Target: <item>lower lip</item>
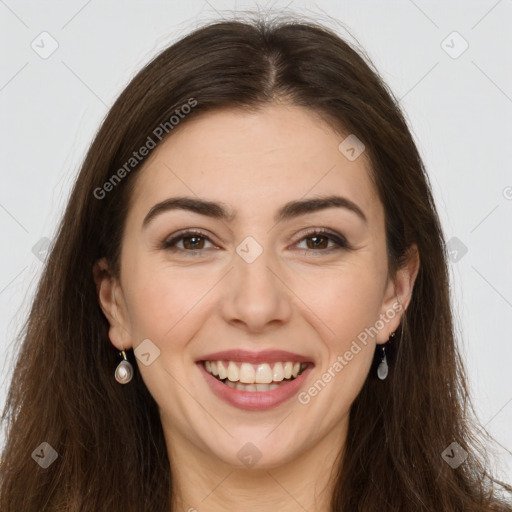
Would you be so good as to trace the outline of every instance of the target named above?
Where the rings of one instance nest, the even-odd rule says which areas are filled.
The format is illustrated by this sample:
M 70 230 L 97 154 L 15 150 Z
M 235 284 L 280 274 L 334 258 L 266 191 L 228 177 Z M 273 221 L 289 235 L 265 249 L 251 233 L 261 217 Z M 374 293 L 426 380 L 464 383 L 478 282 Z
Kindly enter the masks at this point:
M 277 388 L 269 391 L 255 392 L 242 391 L 228 386 L 209 373 L 205 368 L 203 363 L 199 361 L 198 365 L 211 389 L 216 396 L 231 405 L 245 410 L 256 411 L 260 411 L 270 409 L 276 407 L 285 402 L 298 393 L 301 387 L 304 383 L 309 373 L 312 369 L 313 365 L 309 364 L 302 374 L 297 377 L 293 380 L 281 385 Z

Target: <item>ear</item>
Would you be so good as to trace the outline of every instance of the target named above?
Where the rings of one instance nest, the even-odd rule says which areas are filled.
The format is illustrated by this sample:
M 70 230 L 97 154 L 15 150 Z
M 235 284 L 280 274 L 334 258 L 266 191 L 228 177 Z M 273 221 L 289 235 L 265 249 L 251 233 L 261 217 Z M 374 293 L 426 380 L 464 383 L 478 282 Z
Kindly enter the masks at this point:
M 110 272 L 106 259 L 102 258 L 96 262 L 93 268 L 93 274 L 96 285 L 97 295 L 99 304 L 110 325 L 109 332 L 109 337 L 112 344 L 119 350 L 126 350 L 132 347 L 132 343 L 131 330 L 129 322 L 122 289 L 117 279 Z
M 375 338 L 377 344 L 381 344 L 386 343 L 392 333 L 398 329 L 402 317 L 410 302 L 412 296 L 414 284 L 419 271 L 420 263 L 419 252 L 415 243 L 408 250 L 406 263 L 397 271 L 393 279 L 389 278 L 387 283 L 381 311 L 380 319 L 384 321 L 385 328 L 379 330 Z

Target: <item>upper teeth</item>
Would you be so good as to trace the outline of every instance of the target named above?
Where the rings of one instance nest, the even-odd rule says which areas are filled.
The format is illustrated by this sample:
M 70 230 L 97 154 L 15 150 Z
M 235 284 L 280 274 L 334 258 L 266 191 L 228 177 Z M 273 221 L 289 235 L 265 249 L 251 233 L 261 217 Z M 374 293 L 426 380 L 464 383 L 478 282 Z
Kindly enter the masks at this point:
M 259 383 L 264 384 L 273 382 L 279 382 L 283 380 L 297 377 L 300 371 L 307 367 L 307 363 L 294 362 L 275 362 L 272 367 L 269 363 L 262 363 L 255 365 L 248 363 L 239 363 L 232 361 L 205 361 L 204 364 L 207 371 L 222 380 L 227 379 L 232 382 L 238 382 L 250 384 Z

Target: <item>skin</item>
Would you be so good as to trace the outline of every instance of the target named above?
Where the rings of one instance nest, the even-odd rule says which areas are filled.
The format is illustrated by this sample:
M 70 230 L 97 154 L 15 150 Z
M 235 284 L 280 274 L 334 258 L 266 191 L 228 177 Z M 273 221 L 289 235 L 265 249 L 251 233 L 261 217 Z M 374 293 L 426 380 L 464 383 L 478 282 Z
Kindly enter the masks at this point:
M 408 263 L 392 279 L 388 274 L 383 207 L 369 178 L 369 162 L 365 153 L 351 162 L 337 149 L 343 138 L 308 109 L 289 105 L 273 104 L 254 114 L 230 109 L 204 114 L 183 125 L 155 150 L 139 174 L 126 221 L 119 279 L 109 275 L 107 261 L 99 261 L 95 270 L 99 302 L 110 323 L 110 340 L 117 350 L 135 348 L 147 338 L 159 348 L 161 354 L 147 367 L 137 359 L 137 370 L 158 404 L 175 482 L 177 510 L 208 512 L 235 510 L 326 511 L 332 491 L 331 470 L 346 437 L 350 407 L 368 376 L 376 344 L 385 343 L 397 328 L 410 299 L 420 262 L 415 246 Z M 242 347 L 249 350 L 282 349 L 308 356 L 316 364 L 302 390 L 306 390 L 349 349 L 356 336 L 392 309 L 398 300 L 403 307 L 366 344 L 307 405 L 293 399 L 265 412 L 244 411 L 223 402 L 212 393 L 194 361 L 213 351 Z M 236 220 L 228 222 L 181 210 L 168 211 L 154 218 L 145 229 L 142 220 L 155 204 L 177 194 L 222 202 L 238 212 Z M 276 211 L 288 201 L 333 194 L 333 190 L 355 202 L 367 216 L 367 224 L 346 208 L 328 208 L 277 224 L 272 220 Z M 344 236 L 353 249 L 328 250 L 337 244 L 321 238 L 318 249 L 304 234 L 306 229 L 325 227 Z M 178 240 L 175 253 L 158 245 L 185 228 L 198 228 L 210 239 Z M 263 253 L 250 265 L 236 253 L 237 246 L 250 235 L 263 247 Z M 255 466 L 246 468 L 236 454 L 249 441 L 263 454 Z

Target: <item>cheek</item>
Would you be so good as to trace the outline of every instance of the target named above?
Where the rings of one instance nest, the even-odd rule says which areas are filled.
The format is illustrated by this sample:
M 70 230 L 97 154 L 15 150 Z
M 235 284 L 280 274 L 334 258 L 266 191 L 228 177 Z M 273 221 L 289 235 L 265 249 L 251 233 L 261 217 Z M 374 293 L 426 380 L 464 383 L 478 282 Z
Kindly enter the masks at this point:
M 176 382 L 185 382 L 189 377 L 186 371 L 190 364 L 186 347 L 207 319 L 204 296 L 215 283 L 213 276 L 203 275 L 203 279 L 193 278 L 187 272 L 156 267 L 152 265 L 144 269 L 141 264 L 137 269 L 133 268 L 132 272 L 126 280 L 126 304 L 131 326 L 132 341 L 134 349 L 148 338 L 157 348 L 159 352 L 153 349 L 155 363 L 147 366 L 137 360 L 138 370 L 152 395 L 160 406 L 178 411 L 182 406 L 176 396 L 168 390 L 181 387 Z
M 331 295 L 330 314 L 335 323 L 336 331 L 343 335 L 344 341 L 348 337 L 352 338 L 358 335 L 364 329 L 374 324 L 378 316 L 381 305 L 382 298 L 378 280 L 367 274 L 368 275 L 351 276 L 341 282 L 336 292 Z
M 382 292 L 384 288 L 385 277 L 378 265 L 355 263 L 334 269 L 324 268 L 303 279 L 297 280 L 294 290 L 305 305 L 304 311 L 308 306 L 318 317 L 315 324 L 324 323 L 322 331 L 326 333 L 326 339 L 342 345 L 367 327 L 373 325 L 378 318 L 382 302 Z
M 382 302 L 382 292 L 385 280 L 384 270 L 377 264 L 354 264 L 335 271 L 319 273 L 315 280 L 307 279 L 300 291 L 304 298 L 304 303 L 308 305 L 314 313 L 310 318 L 310 322 L 322 339 L 323 354 L 321 358 L 320 378 L 324 384 L 319 385 L 320 389 L 325 385 L 328 390 L 324 397 L 338 396 L 336 408 L 337 414 L 344 414 L 363 386 L 371 366 L 375 349 L 373 338 L 376 332 L 371 329 L 379 318 Z M 315 407 L 323 407 L 321 399 Z
M 314 303 L 313 309 L 320 319 L 315 320 L 315 328 L 322 338 L 323 353 L 321 359 L 321 366 L 317 369 L 316 379 L 298 397 L 299 402 L 306 406 L 310 417 L 322 418 L 322 428 L 334 428 L 340 418 L 345 416 L 362 388 L 370 370 L 375 348 L 371 336 L 366 330 L 373 326 L 378 318 L 382 299 L 383 282 L 377 265 L 372 269 L 371 265 L 365 266 L 347 266 L 342 271 L 330 276 L 325 275 L 317 281 L 318 286 L 310 294 L 306 302 Z
M 197 318 L 205 309 L 212 291 L 219 279 L 217 274 L 198 268 L 171 268 L 167 265 L 154 261 L 150 263 L 141 261 L 126 267 L 125 291 L 127 310 L 131 325 L 134 347 L 147 337 L 167 352 L 180 352 L 206 319 Z

